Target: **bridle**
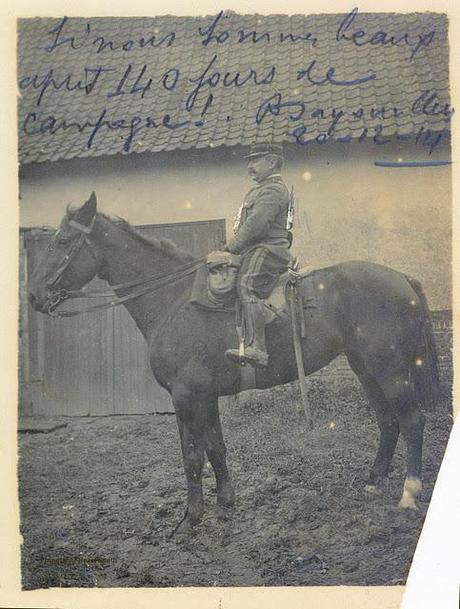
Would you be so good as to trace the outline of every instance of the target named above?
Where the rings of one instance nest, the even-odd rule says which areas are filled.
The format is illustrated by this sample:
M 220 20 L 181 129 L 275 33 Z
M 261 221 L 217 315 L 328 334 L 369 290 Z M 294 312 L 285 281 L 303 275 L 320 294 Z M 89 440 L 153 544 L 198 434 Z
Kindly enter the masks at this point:
M 90 292 L 83 290 L 67 290 L 58 286 L 67 268 L 85 243 L 88 247 L 99 267 L 103 259 L 96 246 L 91 239 L 91 235 L 97 215 L 95 214 L 90 224 L 86 226 L 74 220 L 68 220 L 68 225 L 79 231 L 78 237 L 72 244 L 70 248 L 47 283 L 48 292 L 47 297 L 48 301 L 47 312 L 51 317 L 69 317 L 89 312 L 116 307 L 126 302 L 150 293 L 179 281 L 194 273 L 204 264 L 205 258 L 190 261 L 172 271 L 156 274 L 149 277 L 111 286 L 112 292 L 107 293 L 99 292 Z M 58 305 L 71 298 L 112 298 L 109 302 L 92 305 L 79 310 L 65 310 L 55 311 Z M 114 292 L 129 290 L 128 294 L 118 297 Z
M 79 234 L 77 239 L 73 241 L 69 250 L 63 257 L 56 270 L 47 283 L 48 295 L 48 313 L 51 314 L 59 304 L 71 296 L 72 292 L 58 286 L 65 272 L 75 257 L 80 251 L 82 247 L 85 243 L 89 246 L 89 250 L 99 265 L 100 261 L 100 256 L 90 238 L 96 219 L 95 213 L 90 224 L 86 226 L 72 219 L 68 221 L 69 226 L 78 230 Z

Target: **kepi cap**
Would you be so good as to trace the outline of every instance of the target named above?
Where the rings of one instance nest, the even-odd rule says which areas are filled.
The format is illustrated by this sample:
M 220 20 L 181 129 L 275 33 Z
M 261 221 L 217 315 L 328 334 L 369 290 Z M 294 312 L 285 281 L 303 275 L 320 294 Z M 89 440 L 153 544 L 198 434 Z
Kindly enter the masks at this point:
M 248 154 L 243 157 L 246 158 L 253 158 L 267 155 L 271 154 L 283 157 L 283 149 L 282 144 L 277 144 L 264 142 L 251 145 Z

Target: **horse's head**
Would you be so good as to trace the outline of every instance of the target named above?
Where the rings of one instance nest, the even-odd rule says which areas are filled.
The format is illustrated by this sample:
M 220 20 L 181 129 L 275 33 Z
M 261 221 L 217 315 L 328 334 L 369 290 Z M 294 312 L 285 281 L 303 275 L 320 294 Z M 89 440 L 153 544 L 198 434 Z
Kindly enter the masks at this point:
M 97 215 L 97 203 L 96 196 L 93 192 L 87 202 L 80 208 L 67 211 L 58 229 L 51 239 L 47 248 L 36 265 L 29 283 L 29 300 L 35 309 L 44 313 L 49 313 L 61 302 L 66 299 L 69 291 L 78 290 L 88 283 L 99 272 L 102 262 L 98 250 L 93 241 L 92 234 Z

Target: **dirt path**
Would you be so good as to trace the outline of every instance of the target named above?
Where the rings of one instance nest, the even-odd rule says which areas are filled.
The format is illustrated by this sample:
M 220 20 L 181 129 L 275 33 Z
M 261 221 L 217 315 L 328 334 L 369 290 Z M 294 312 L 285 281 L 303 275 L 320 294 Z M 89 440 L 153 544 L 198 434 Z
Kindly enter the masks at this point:
M 317 421 L 313 433 L 305 430 L 296 387 L 286 386 L 267 393 L 254 392 L 223 408 L 222 418 L 228 450 L 228 459 L 237 494 L 237 507 L 232 521 L 222 523 L 216 519 L 214 477 L 208 463 L 205 467 L 206 518 L 191 535 L 168 537 L 184 513 L 185 487 L 175 416 L 151 416 L 68 419 L 68 426 L 48 434 L 20 434 L 20 473 L 21 529 L 23 536 L 23 586 L 28 589 L 53 586 L 224 586 L 299 585 L 388 585 L 404 583 L 427 509 L 451 425 L 448 403 L 442 404 L 436 413 L 428 415 L 424 459 L 424 488 L 418 513 L 401 512 L 396 508 L 404 477 L 404 445 L 400 442 L 394 462 L 394 470 L 384 496 L 369 499 L 362 493 L 377 445 L 377 426 L 355 381 L 310 380 L 310 396 Z

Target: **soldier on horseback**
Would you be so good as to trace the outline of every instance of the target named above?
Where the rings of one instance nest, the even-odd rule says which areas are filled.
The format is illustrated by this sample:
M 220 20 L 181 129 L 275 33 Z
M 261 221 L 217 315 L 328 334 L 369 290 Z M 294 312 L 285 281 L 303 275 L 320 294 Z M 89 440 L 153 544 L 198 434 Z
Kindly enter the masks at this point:
M 205 450 L 216 475 L 217 505 L 223 513 L 234 504 L 234 493 L 226 463 L 226 452 L 219 416 L 218 397 L 241 392 L 241 375 L 231 374 L 220 356 L 223 346 L 232 343 L 235 333 L 231 314 L 211 314 L 210 309 L 233 312 L 231 296 L 239 266 L 238 254 L 215 252 L 208 261 L 214 277 L 209 282 L 201 259 L 195 260 L 168 242 L 142 240 L 128 224 L 98 213 L 95 193 L 82 207 L 67 212 L 29 280 L 29 299 L 35 310 L 51 315 L 66 317 L 124 304 L 149 345 L 150 363 L 156 378 L 171 394 L 179 428 L 188 488 L 187 523 L 196 524 L 203 516 L 202 470 Z M 292 381 L 319 370 L 344 352 L 376 412 L 380 429 L 379 448 L 369 476 L 369 492 L 374 492 L 386 481 L 400 431 L 407 444 L 407 473 L 400 507 L 416 509 L 415 499 L 422 489 L 421 475 L 424 417 L 420 407 L 433 407 L 439 397 L 439 370 L 427 299 L 419 282 L 387 267 L 368 262 L 352 261 L 317 270 L 309 275 L 310 288 L 315 295 L 315 306 L 309 318 L 308 336 L 295 341 L 296 308 L 290 299 L 291 313 L 272 326 L 273 355 L 270 368 L 256 378 L 255 387 L 266 388 Z M 246 300 L 251 333 L 245 332 L 245 348 L 254 356 L 251 360 L 256 366 L 267 362 L 262 325 L 257 306 L 276 276 L 287 267 L 289 243 L 285 222 L 289 217 L 289 195 L 279 177 L 281 151 L 258 147 L 249 167 L 258 185 L 245 199 L 236 236 L 228 243 L 228 249 L 244 253 L 239 292 Z M 82 310 L 55 310 L 67 298 L 83 296 L 81 288 L 98 275 L 107 277 L 116 295 L 107 303 L 99 303 Z M 200 270 L 217 303 L 202 307 L 190 305 L 190 290 Z M 307 361 L 301 362 L 295 350 L 303 350 Z M 292 328 L 294 349 L 288 347 Z M 217 271 L 218 263 L 224 267 L 220 277 Z
M 266 367 L 268 363 L 268 356 L 265 345 L 265 324 L 263 299 L 268 297 L 281 274 L 287 270 L 291 257 L 289 249 L 291 242 L 289 227 L 290 194 L 282 179 L 280 172 L 283 162 L 282 145 L 264 143 L 253 145 L 248 155 L 248 173 L 257 184 L 246 195 L 236 217 L 233 229 L 234 235 L 224 248 L 228 252 L 242 256 L 242 263 L 238 274 L 237 291 L 240 302 L 242 315 L 242 348 L 226 350 L 226 357 L 240 364 L 242 359 L 257 367 Z

